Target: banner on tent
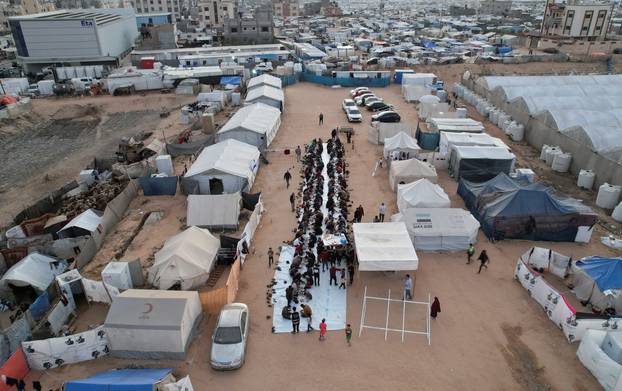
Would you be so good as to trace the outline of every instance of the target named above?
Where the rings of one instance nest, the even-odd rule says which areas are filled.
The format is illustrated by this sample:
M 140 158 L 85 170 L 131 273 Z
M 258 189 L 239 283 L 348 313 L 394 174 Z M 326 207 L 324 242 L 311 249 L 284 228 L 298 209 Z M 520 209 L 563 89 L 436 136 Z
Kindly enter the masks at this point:
M 65 364 L 71 364 L 91 360 L 108 354 L 108 340 L 103 325 L 92 330 L 68 336 L 37 341 L 23 342 L 22 347 L 30 368 L 40 370 L 45 370 L 61 366 Z
M 237 246 L 237 253 L 240 258 L 241 263 L 243 266 L 247 253 L 246 255 L 242 250 L 245 242 L 248 249 L 251 244 L 252 239 L 257 228 L 261 220 L 262 215 L 264 211 L 263 204 L 260 196 L 258 203 L 257 202 L 248 222 L 245 227 Z

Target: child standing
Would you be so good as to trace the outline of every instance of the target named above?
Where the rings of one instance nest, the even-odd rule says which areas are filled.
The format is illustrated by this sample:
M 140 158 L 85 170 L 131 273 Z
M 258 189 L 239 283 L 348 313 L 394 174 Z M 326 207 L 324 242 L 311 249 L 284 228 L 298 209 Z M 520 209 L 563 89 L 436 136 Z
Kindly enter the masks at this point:
M 348 346 L 351 346 L 352 330 L 351 325 L 349 324 L 347 324 L 347 326 L 345 330 L 346 338 L 347 344 L 348 342 Z
M 326 336 L 327 326 L 324 318 L 321 322 L 320 325 L 320 333 L 319 340 L 321 341 L 325 340 Z

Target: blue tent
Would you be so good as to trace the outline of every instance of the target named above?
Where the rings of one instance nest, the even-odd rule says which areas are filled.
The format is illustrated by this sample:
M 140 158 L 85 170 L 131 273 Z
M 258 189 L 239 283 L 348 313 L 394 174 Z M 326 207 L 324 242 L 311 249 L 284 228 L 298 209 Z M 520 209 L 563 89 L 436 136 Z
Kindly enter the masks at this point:
M 622 258 L 609 258 L 597 256 L 583 258 L 582 260 L 576 262 L 576 266 L 581 269 L 593 279 L 596 283 L 601 292 L 611 289 L 622 289 Z
M 64 391 L 154 391 L 154 385 L 162 381 L 172 372 L 172 368 L 166 368 L 162 369 L 123 369 L 100 373 L 86 379 L 69 381 L 64 384 Z
M 226 84 L 233 85 L 237 85 L 239 86 L 241 82 L 241 77 L 239 76 L 222 76 L 220 80 L 220 85 L 228 85 Z
M 178 178 L 177 176 L 173 176 L 169 177 L 140 177 L 138 178 L 140 186 L 143 190 L 145 196 L 175 195 L 176 194 Z

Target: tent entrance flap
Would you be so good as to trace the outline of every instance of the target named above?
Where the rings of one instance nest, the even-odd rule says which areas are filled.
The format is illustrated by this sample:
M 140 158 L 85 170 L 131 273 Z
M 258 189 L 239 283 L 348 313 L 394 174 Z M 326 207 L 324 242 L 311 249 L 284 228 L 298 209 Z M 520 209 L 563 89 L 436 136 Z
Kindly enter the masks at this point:
M 223 194 L 224 191 L 224 187 L 222 179 L 216 178 L 211 178 L 209 181 L 210 194 L 214 195 Z

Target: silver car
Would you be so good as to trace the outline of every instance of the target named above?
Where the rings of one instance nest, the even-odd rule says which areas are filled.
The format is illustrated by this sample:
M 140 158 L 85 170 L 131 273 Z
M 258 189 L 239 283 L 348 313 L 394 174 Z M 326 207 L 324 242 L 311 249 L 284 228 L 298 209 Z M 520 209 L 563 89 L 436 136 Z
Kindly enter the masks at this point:
M 249 313 L 247 305 L 242 303 L 232 303 L 224 306 L 221 311 L 218 320 L 212 339 L 212 344 L 210 358 L 211 367 L 217 370 L 231 370 L 239 368 L 243 365 L 245 358 L 245 354 L 249 329 Z

